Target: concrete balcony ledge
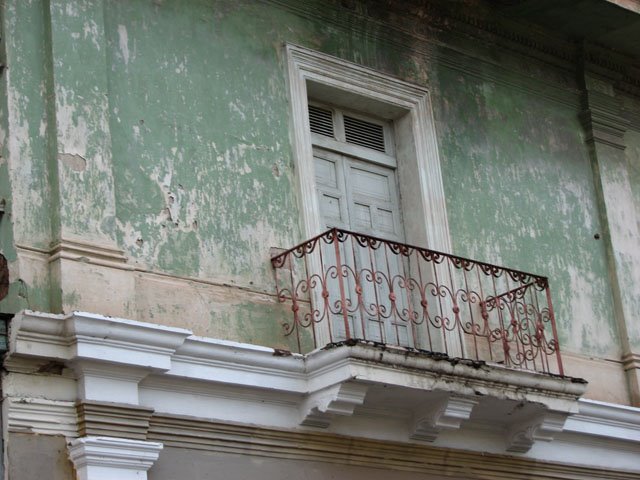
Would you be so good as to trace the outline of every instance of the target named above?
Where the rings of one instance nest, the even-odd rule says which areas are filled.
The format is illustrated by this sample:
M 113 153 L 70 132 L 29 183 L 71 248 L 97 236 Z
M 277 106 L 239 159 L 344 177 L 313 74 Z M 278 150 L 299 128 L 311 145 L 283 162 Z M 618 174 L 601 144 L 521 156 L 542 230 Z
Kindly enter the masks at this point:
M 10 351 L 5 363 L 8 375 L 44 375 L 52 361 L 61 363 L 67 387 L 62 387 L 58 377 L 52 376 L 57 388 L 49 390 L 42 378 L 28 390 L 35 399 L 32 403 L 14 401 L 26 396 L 20 382 L 5 382 L 9 423 L 14 406 L 19 409 L 20 429 L 29 423 L 29 410 L 33 403 L 35 432 L 39 421 L 50 435 L 54 419 L 45 420 L 48 410 L 54 417 L 64 410 L 61 400 L 76 402 L 112 402 L 152 409 L 156 414 L 197 417 L 219 422 L 238 422 L 270 428 L 298 431 L 319 430 L 361 438 L 417 443 L 493 453 L 511 452 L 535 458 L 549 455 L 548 443 L 557 438 L 558 453 L 568 448 L 590 450 L 584 456 L 596 466 L 615 458 L 617 462 L 633 464 L 624 454 L 640 444 L 640 409 L 581 401 L 587 383 L 583 380 L 520 370 L 408 349 L 356 341 L 342 342 L 302 355 L 251 345 L 194 336 L 187 330 L 79 312 L 61 316 L 25 311 L 16 316 L 11 325 Z M 593 455 L 594 438 L 598 441 L 598 455 Z M 61 434 L 69 436 L 69 424 Z

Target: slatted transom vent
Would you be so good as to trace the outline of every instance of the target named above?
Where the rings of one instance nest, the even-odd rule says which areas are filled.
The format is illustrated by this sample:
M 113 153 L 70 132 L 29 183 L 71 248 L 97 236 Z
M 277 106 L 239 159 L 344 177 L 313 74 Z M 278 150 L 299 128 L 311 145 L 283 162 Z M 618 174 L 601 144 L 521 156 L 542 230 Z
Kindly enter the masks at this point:
M 334 138 L 334 134 L 333 115 L 331 110 L 321 108 L 313 105 L 309 105 L 309 114 L 310 128 L 311 132 L 329 137 Z
M 381 152 L 385 152 L 384 130 L 382 125 L 377 124 L 364 120 L 344 115 L 344 120 L 345 136 L 346 142 L 357 145 L 373 149 Z
M 310 128 L 311 132 L 331 138 L 339 141 L 372 149 L 381 152 L 386 152 L 385 133 L 383 125 L 349 115 L 343 112 L 339 109 L 331 109 L 313 105 L 308 105 Z

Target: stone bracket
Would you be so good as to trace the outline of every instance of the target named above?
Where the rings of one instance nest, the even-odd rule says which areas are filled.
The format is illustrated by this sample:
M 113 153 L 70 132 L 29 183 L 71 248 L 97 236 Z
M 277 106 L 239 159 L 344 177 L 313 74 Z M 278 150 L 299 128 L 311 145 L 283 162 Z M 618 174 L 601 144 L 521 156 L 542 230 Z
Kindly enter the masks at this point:
M 423 441 L 434 442 L 441 430 L 458 430 L 461 426 L 462 422 L 469 419 L 474 407 L 478 404 L 478 400 L 463 397 L 451 396 L 439 396 L 439 398 L 424 405 L 414 416 L 412 431 L 410 438 Z
M 556 434 L 562 432 L 569 413 L 565 412 L 551 411 L 547 411 L 538 414 L 526 420 L 512 424 L 508 429 L 506 441 L 507 445 L 507 451 L 511 452 L 522 453 L 528 452 L 536 441 L 542 441 L 549 442 L 553 440 Z
M 307 398 L 302 405 L 301 410 L 301 425 L 322 428 L 327 428 L 330 424 L 333 415 L 349 416 L 353 414 L 355 407 L 363 404 L 368 389 L 367 385 L 347 382 L 332 386 L 311 394 Z

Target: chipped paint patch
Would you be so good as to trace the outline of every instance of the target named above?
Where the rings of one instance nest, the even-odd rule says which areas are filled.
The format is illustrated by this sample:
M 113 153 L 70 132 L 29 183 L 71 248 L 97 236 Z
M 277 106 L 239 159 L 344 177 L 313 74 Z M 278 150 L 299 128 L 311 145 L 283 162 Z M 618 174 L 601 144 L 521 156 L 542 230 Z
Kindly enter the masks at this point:
M 77 172 L 81 172 L 85 170 L 87 166 L 86 159 L 80 155 L 76 154 L 72 154 L 60 153 L 58 156 L 58 160 L 64 165 L 72 170 Z
M 121 55 L 126 66 L 129 62 L 129 55 L 128 38 L 126 26 L 122 25 L 118 25 L 118 43 Z

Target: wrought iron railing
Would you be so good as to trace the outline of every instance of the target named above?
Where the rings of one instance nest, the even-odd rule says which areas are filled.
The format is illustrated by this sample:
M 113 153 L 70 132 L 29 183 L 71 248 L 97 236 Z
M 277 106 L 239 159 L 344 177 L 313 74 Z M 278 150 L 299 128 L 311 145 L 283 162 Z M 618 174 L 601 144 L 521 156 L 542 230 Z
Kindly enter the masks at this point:
M 509 367 L 550 373 L 563 374 L 556 328 L 547 278 L 520 271 L 340 229 L 334 228 L 272 258 L 279 302 L 289 303 L 293 315 L 284 322 L 285 335 L 296 335 L 299 351 L 349 339 L 358 339 L 445 354 L 449 356 L 503 364 Z

